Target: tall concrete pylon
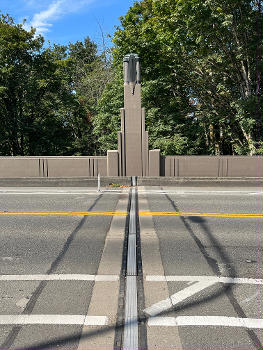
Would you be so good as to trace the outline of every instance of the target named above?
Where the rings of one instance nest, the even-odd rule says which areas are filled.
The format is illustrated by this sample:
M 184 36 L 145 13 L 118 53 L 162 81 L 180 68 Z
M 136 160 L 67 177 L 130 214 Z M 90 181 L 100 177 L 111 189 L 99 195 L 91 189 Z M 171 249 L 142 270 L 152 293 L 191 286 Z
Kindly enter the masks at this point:
M 140 60 L 137 54 L 132 53 L 125 56 L 123 60 L 124 88 L 124 108 L 121 109 L 121 130 L 118 134 L 119 171 L 120 176 L 148 176 L 148 133 L 145 129 L 145 109 L 141 107 L 141 83 Z
M 148 133 L 145 129 L 145 109 L 141 107 L 141 84 L 140 59 L 137 54 L 132 53 L 125 56 L 123 60 L 124 90 L 124 108 L 121 108 L 121 131 L 118 132 L 118 150 L 107 150 L 107 176 L 160 176 L 160 150 L 149 150 L 148 145 Z

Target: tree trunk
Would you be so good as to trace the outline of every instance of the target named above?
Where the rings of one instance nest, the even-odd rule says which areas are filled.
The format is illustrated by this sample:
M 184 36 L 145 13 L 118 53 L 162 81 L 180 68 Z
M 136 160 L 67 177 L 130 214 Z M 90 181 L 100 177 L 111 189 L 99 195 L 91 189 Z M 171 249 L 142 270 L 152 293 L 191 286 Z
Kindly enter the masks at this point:
M 248 144 L 249 150 L 249 155 L 251 156 L 255 154 L 256 152 L 256 147 L 255 147 L 253 138 L 251 132 L 246 132 L 246 131 L 242 125 L 240 125 L 241 129 L 246 140 Z

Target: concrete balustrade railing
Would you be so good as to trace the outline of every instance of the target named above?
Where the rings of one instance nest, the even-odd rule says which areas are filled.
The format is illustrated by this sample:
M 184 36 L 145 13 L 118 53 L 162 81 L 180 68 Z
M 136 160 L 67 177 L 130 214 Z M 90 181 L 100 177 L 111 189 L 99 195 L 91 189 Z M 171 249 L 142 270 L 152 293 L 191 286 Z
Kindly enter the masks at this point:
M 210 177 L 214 178 L 229 177 L 263 177 L 263 156 L 168 156 L 164 157 L 161 157 L 160 166 L 160 176 L 181 177 Z
M 101 176 L 107 176 L 107 156 L 95 157 L 84 156 L 82 157 L 0 157 L 0 178 L 38 177 L 95 177 L 100 173 Z
M 180 178 L 195 177 L 224 178 L 239 177 L 263 177 L 263 156 L 165 156 L 161 156 L 159 150 L 153 150 L 149 152 L 149 167 L 147 170 L 148 176 L 153 177 L 159 176 Z M 86 156 L 78 157 L 0 157 L 0 178 L 42 177 L 44 178 L 81 177 L 97 177 L 100 172 L 100 176 L 120 176 L 119 168 L 118 155 L 118 151 L 108 151 L 107 156 L 93 157 Z

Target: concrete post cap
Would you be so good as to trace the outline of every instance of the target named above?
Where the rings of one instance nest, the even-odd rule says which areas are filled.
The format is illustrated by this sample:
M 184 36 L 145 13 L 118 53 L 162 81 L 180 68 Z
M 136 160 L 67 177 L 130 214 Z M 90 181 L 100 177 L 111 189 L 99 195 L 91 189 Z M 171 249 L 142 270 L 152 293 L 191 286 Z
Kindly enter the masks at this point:
M 132 59 L 135 59 L 136 62 L 139 62 L 140 60 L 140 56 L 139 58 L 138 54 L 134 53 L 130 53 L 126 55 L 125 55 L 123 59 L 123 62 L 128 62 Z

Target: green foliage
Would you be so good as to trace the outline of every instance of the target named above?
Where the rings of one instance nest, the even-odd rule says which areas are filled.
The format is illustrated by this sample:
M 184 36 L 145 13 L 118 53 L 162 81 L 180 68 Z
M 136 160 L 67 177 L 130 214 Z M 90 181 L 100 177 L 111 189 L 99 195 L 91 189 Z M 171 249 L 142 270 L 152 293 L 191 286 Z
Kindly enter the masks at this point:
M 112 81 L 108 83 L 98 103 L 98 113 L 95 117 L 93 122 L 94 126 L 94 133 L 98 139 L 98 149 L 100 154 L 106 154 L 107 150 L 117 148 L 117 132 L 120 131 L 120 108 L 123 107 L 123 87 L 122 76 L 121 72 L 116 72 Z
M 111 60 L 111 53 L 106 50 L 100 55 L 97 51 L 97 46 L 88 38 L 66 46 L 56 45 L 47 48 L 43 48 L 44 38 L 35 34 L 35 30 L 26 31 L 22 25 L 17 25 L 9 15 L 0 15 L 0 155 L 78 155 L 105 154 L 108 149 L 117 149 L 117 132 L 120 128 L 120 109 L 123 105 L 123 91 L 122 60 L 124 55 L 130 52 L 139 53 L 142 65 L 142 102 L 146 110 L 146 125 L 150 138 L 150 148 L 160 148 L 163 154 L 263 154 L 262 81 L 263 62 L 262 57 L 263 39 L 260 34 L 263 22 L 263 0 L 142 0 L 135 2 L 122 19 L 114 35 L 113 64 Z
M 262 8 L 262 1 L 236 0 L 144 0 L 135 3 L 125 16 L 121 18 L 121 23 L 114 36 L 115 49 L 114 54 L 115 64 L 120 66 L 122 57 L 129 52 L 137 52 L 142 59 L 143 83 L 143 101 L 148 113 L 146 123 L 152 137 L 151 145 L 159 144 L 163 152 L 167 153 L 167 143 L 178 142 L 178 148 L 170 147 L 175 155 L 181 148 L 180 139 L 174 142 L 174 135 L 178 135 L 188 142 L 188 147 L 182 152 L 197 154 L 253 154 L 257 153 L 257 146 L 262 139 L 262 70 L 263 66 L 261 53 L 263 40 L 259 33 L 263 23 Z M 161 142 L 162 137 L 167 141 Z
M 177 134 L 176 134 L 171 137 L 156 139 L 153 143 L 153 148 L 158 149 L 162 149 L 164 155 L 178 155 L 185 154 L 187 153 L 188 145 L 188 141 L 186 137 L 182 137 L 181 135 Z
M 97 109 L 97 102 L 107 82 L 110 68 L 105 66 L 104 57 L 98 55 L 96 45 L 87 38 L 82 42 L 77 42 L 68 46 L 53 45 L 53 47 L 43 48 L 44 39 L 40 36 L 35 37 L 35 30 L 26 31 L 22 25 L 15 24 L 12 17 L 1 15 L 0 22 L 0 155 L 84 155 L 93 154 L 96 150 L 96 141 L 93 131 L 92 121 Z

